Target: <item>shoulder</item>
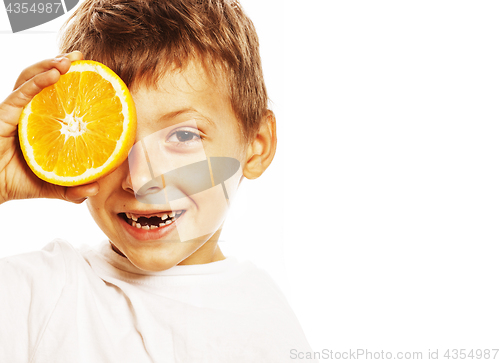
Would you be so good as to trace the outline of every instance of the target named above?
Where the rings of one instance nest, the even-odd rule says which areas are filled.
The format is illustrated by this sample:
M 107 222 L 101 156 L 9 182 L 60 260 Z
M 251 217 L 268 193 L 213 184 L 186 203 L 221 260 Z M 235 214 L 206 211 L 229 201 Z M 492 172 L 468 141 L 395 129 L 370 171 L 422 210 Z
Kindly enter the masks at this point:
M 230 325 L 235 324 L 246 327 L 243 329 L 233 329 L 233 338 L 243 340 L 256 352 L 267 358 L 260 361 L 270 361 L 279 362 L 283 361 L 284 354 L 293 348 L 306 350 L 310 348 L 301 326 L 286 297 L 271 275 L 265 270 L 248 261 L 238 262 L 238 272 L 219 296 L 218 307 L 227 311 L 231 311 L 232 322 L 226 322 Z M 231 337 L 230 342 L 234 343 Z M 219 320 L 218 324 L 223 323 Z
M 234 292 L 243 293 L 245 297 L 254 308 L 264 308 L 279 307 L 289 309 L 288 301 L 280 288 L 270 274 L 264 269 L 257 266 L 252 262 L 246 260 L 238 263 L 237 273 L 234 276 L 232 283 L 235 286 L 231 286 Z
M 28 354 L 36 345 L 43 333 L 43 328 L 48 322 L 68 282 L 70 267 L 78 255 L 75 249 L 67 242 L 60 240 L 56 240 L 46 245 L 42 250 L 6 257 L 0 259 L 0 284 L 1 288 L 0 301 L 0 317 L 3 327 L 0 331 L 0 341 L 10 342 L 0 350 L 0 361 L 13 361 L 4 357 L 16 357 L 23 361 L 28 361 Z
M 295 321 L 295 315 L 292 310 L 286 297 L 271 275 L 264 269 L 257 266 L 252 262 L 247 260 L 237 263 L 237 267 L 233 272 L 233 277 L 225 288 L 226 293 L 227 304 L 233 306 L 237 312 L 240 306 L 240 312 L 253 312 L 251 314 L 272 315 L 274 319 L 292 320 Z
M 10 285 L 14 285 L 17 291 L 21 291 L 23 287 L 31 289 L 31 293 L 34 293 L 41 289 L 45 292 L 47 289 L 54 290 L 61 290 L 67 281 L 69 272 L 75 264 L 73 263 L 79 258 L 79 254 L 72 245 L 65 241 L 57 239 L 49 243 L 41 250 L 11 256 L 0 259 L 0 282 L 4 288 Z
M 85 261 L 78 251 L 68 242 L 58 239 L 49 243 L 40 250 L 11 256 L 0 259 L 0 284 L 2 293 L 0 295 L 0 315 L 4 311 L 21 315 L 25 317 L 29 314 L 33 316 L 49 312 L 57 303 L 65 288 L 77 281 L 78 270 L 83 268 Z
M 27 272 L 33 272 L 35 269 L 38 274 L 48 271 L 54 268 L 59 268 L 65 265 L 66 259 L 75 257 L 78 253 L 73 246 L 66 241 L 57 239 L 49 243 L 43 248 L 41 250 L 5 257 L 0 259 L 0 269 L 9 268 L 23 270 Z

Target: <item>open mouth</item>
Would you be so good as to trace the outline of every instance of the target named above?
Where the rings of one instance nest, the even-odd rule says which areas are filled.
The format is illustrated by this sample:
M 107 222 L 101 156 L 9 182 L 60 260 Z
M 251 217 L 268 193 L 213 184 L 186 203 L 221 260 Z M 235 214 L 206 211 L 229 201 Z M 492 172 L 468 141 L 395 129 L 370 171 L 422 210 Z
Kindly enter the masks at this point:
M 147 216 L 134 214 L 130 213 L 119 213 L 118 216 L 124 220 L 130 225 L 138 229 L 143 229 L 147 230 L 160 228 L 168 225 L 176 221 L 186 210 L 181 210 L 179 211 L 174 211 L 168 212 L 152 215 Z

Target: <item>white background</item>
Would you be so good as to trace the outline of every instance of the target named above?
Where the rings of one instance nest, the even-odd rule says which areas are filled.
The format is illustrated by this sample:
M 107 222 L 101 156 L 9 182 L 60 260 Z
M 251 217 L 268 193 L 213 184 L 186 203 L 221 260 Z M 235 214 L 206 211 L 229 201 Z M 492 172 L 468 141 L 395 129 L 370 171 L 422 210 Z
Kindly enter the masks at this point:
M 313 350 L 368 349 L 373 352 L 423 351 L 425 357 L 429 349 L 463 348 L 468 349 L 500 348 L 500 260 L 499 256 L 500 186 L 499 102 L 500 98 L 500 5 L 495 1 L 292 1 L 246 0 L 241 2 L 254 22 L 259 33 L 266 81 L 278 122 L 278 152 L 272 166 L 260 180 L 246 182 L 226 226 L 220 246 L 225 254 L 251 260 L 270 272 L 284 290 L 301 323 Z M 56 237 L 63 237 L 75 245 L 92 244 L 106 238 L 89 217 L 86 206 L 46 200 L 11 201 L 0 207 L 2 226 L 0 257 L 39 249 Z M 0 7 L 0 44 L 2 48 L 0 98 L 6 98 L 21 70 L 31 63 L 57 54 L 55 38 L 61 19 L 19 34 L 11 34 L 4 9 Z

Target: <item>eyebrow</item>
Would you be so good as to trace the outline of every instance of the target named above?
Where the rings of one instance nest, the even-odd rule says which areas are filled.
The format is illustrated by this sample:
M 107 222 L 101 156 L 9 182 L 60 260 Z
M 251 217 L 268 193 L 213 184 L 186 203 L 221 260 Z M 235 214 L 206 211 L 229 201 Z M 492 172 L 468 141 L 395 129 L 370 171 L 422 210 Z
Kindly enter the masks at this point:
M 163 115 L 160 119 L 171 119 L 183 114 L 188 113 L 195 113 L 199 115 L 205 120 L 213 127 L 217 126 L 216 125 L 215 122 L 208 117 L 197 110 L 195 108 L 189 107 L 190 108 L 185 108 L 167 113 Z

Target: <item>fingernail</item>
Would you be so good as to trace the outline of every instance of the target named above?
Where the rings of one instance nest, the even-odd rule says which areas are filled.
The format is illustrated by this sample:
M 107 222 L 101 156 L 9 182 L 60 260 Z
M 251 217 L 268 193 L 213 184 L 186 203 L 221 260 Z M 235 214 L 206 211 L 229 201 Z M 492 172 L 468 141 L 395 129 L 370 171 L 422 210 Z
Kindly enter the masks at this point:
M 55 63 L 60 62 L 67 57 L 62 56 L 60 57 L 53 58 L 55 59 L 53 60 Z

